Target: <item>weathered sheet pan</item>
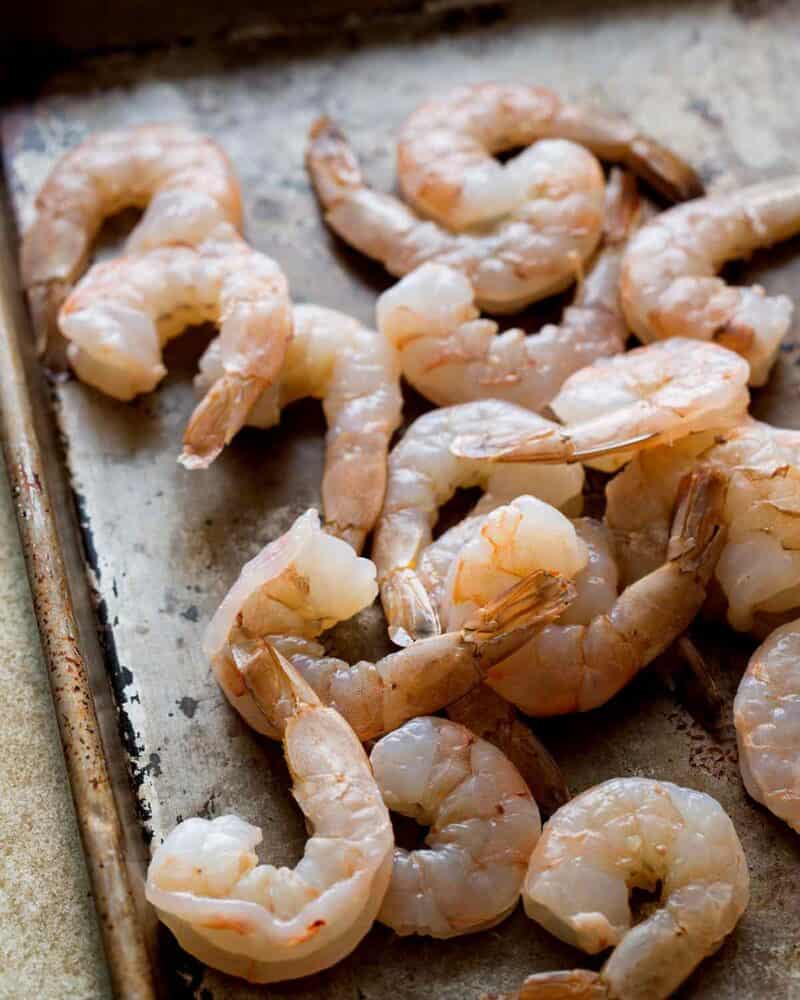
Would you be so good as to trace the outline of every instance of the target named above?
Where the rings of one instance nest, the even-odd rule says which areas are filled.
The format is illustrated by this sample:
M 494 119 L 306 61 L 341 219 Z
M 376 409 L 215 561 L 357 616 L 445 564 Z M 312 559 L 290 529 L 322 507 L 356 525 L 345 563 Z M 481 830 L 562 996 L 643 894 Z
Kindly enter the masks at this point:
M 33 196 L 58 154 L 91 131 L 129 122 L 184 119 L 213 134 L 228 150 L 242 181 L 249 239 L 284 265 L 296 299 L 341 308 L 370 323 L 376 293 L 389 284 L 385 275 L 332 240 L 321 222 L 303 170 L 306 131 L 315 114 L 328 111 L 347 128 L 375 184 L 393 185 L 393 138 L 400 122 L 422 97 L 455 84 L 491 78 L 528 80 L 619 109 L 688 157 L 712 184 L 722 186 L 795 170 L 800 153 L 796 108 L 798 19 L 790 5 L 737 2 L 725 4 L 556 5 L 535 15 L 494 7 L 469 15 L 451 13 L 431 27 L 348 29 L 335 39 L 179 48 L 86 60 L 48 80 L 36 98 L 4 109 L 2 117 L 5 174 L 17 226 L 29 221 Z M 52 392 L 97 609 L 96 619 L 144 841 L 157 842 L 180 818 L 233 811 L 264 828 L 264 857 L 293 864 L 302 849 L 304 833 L 278 746 L 256 738 L 227 706 L 200 652 L 202 629 L 246 558 L 285 529 L 304 508 L 319 502 L 323 423 L 317 406 L 299 403 L 273 432 L 244 432 L 207 473 L 186 473 L 175 462 L 183 426 L 193 404 L 192 373 L 208 333 L 196 330 L 168 351 L 170 375 L 157 393 L 129 405 L 114 403 L 73 380 Z M 800 898 L 796 889 L 800 848 L 790 831 L 747 799 L 739 781 L 729 708 L 750 640 L 707 629 L 700 645 L 720 663 L 728 711 L 721 731 L 709 736 L 650 670 L 609 706 L 588 715 L 537 726 L 576 791 L 619 773 L 658 776 L 705 790 L 719 799 L 735 820 L 753 870 L 753 902 L 735 934 L 681 990 L 681 997 L 800 997 Z M 171 997 L 377 998 L 461 1000 L 488 989 L 510 988 L 533 970 L 597 964 L 555 941 L 518 912 L 490 933 L 446 942 L 400 939 L 378 925 L 351 957 L 326 974 L 293 984 L 258 989 L 215 974 L 181 953 L 166 932 L 156 932 L 142 909 L 162 992 Z M 754 402 L 758 415 L 786 426 L 800 426 L 795 343 L 791 340 L 769 387 Z M 353 657 L 385 649 L 380 612 L 374 609 L 337 635 L 337 647 Z M 797 283 L 796 246 L 753 264 L 767 285 L 792 292 Z M 136 901 L 142 858 L 118 788 Z M 103 678 L 94 674 L 91 685 L 100 704 L 108 703 Z M 408 416 L 423 405 L 409 394 Z M 103 732 L 116 767 L 111 729 Z M 71 566 L 73 590 L 84 586 Z M 46 639 L 51 625 L 39 607 Z

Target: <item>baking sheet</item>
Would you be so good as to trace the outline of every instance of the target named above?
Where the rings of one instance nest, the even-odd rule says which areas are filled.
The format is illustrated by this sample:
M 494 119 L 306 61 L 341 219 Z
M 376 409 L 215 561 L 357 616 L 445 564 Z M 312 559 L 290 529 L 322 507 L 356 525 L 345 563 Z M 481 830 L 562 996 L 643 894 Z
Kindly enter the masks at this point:
M 328 112 L 346 129 L 375 185 L 389 189 L 394 184 L 394 136 L 405 115 L 425 96 L 461 83 L 490 79 L 531 81 L 620 110 L 686 156 L 715 188 L 796 170 L 800 133 L 796 123 L 797 21 L 790 5 L 738 2 L 733 4 L 615 5 L 603 11 L 574 2 L 535 16 L 493 7 L 471 14 L 451 13 L 431 26 L 349 29 L 323 42 L 267 42 L 182 48 L 90 59 L 48 80 L 37 98 L 2 111 L 5 169 L 18 225 L 30 220 L 32 199 L 56 157 L 91 131 L 133 122 L 182 120 L 214 135 L 229 152 L 242 183 L 248 238 L 278 259 L 288 274 L 295 299 L 341 308 L 370 324 L 376 294 L 391 282 L 382 271 L 334 241 L 324 228 L 304 174 L 303 153 L 308 126 L 318 113 Z M 288 409 L 278 430 L 242 433 L 207 473 L 187 473 L 175 463 L 184 424 L 195 403 L 190 378 L 209 331 L 189 333 L 166 352 L 171 373 L 156 393 L 132 404 L 118 404 L 73 380 L 53 394 L 78 510 L 128 765 L 144 838 L 155 843 L 182 818 L 235 812 L 264 829 L 263 858 L 293 865 L 306 838 L 278 746 L 253 735 L 226 704 L 199 649 L 204 626 L 244 562 L 319 499 L 323 423 L 318 404 L 301 403 Z M 752 903 L 736 932 L 678 994 L 685 997 L 800 997 L 800 904 L 795 881 L 800 852 L 795 834 L 747 799 L 739 781 L 730 705 L 750 640 L 706 630 L 699 642 L 720 664 L 726 696 L 725 723 L 709 736 L 650 670 L 611 704 L 596 712 L 535 727 L 560 762 L 574 792 L 616 775 L 638 774 L 668 779 L 709 792 L 729 811 L 741 836 L 753 873 Z M 157 935 L 158 961 L 171 997 L 376 998 L 460 1000 L 490 989 L 512 988 L 533 971 L 600 964 L 554 940 L 519 911 L 492 932 L 445 942 L 401 938 L 377 925 L 352 956 L 327 973 L 293 984 L 253 988 L 208 970 L 181 952 L 163 929 Z M 791 335 L 771 384 L 754 402 L 757 415 L 785 426 L 800 426 L 795 342 Z M 381 613 L 375 608 L 337 632 L 337 648 L 352 658 L 385 650 Z M 797 285 L 796 245 L 741 269 L 742 278 L 757 273 L 770 288 L 791 291 Z M 424 405 L 408 395 L 411 417 Z

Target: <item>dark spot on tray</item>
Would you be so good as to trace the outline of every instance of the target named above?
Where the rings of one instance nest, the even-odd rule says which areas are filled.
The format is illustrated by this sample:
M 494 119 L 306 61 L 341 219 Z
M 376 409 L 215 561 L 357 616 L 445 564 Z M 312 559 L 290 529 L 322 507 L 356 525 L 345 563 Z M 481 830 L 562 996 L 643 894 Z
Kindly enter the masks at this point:
M 155 777 L 160 777 L 162 773 L 160 755 L 154 752 L 149 755 L 149 762 L 143 770 L 151 774 Z
M 197 622 L 199 619 L 199 612 L 197 606 L 191 605 L 181 613 L 181 617 L 191 622 Z
M 690 99 L 685 105 L 686 109 L 698 115 L 703 121 L 712 126 L 718 128 L 722 127 L 723 123 L 722 117 L 712 109 L 710 102 L 704 98 L 695 97 Z
M 188 696 L 184 696 L 176 703 L 185 716 L 189 719 L 193 718 L 198 705 L 198 701 Z

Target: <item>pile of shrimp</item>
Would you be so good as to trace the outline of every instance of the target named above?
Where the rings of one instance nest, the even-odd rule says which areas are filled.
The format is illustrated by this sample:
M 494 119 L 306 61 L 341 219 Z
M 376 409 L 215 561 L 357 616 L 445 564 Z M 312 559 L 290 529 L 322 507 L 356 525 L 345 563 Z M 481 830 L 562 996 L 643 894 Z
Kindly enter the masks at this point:
M 154 849 L 145 895 L 184 948 L 214 968 L 263 984 L 325 970 L 355 949 L 377 919 L 398 934 L 447 938 L 493 928 L 521 903 L 533 923 L 589 955 L 612 949 L 600 971 L 558 970 L 533 974 L 509 998 L 667 998 L 734 930 L 748 903 L 749 877 L 741 842 L 723 807 L 706 793 L 657 778 L 616 775 L 572 798 L 565 775 L 525 719 L 585 712 L 609 702 L 664 651 L 680 650 L 711 698 L 713 684 L 686 631 L 701 612 L 763 640 L 744 672 L 733 709 L 743 783 L 750 796 L 800 833 L 800 435 L 750 417 L 750 387 L 765 384 L 791 319 L 790 299 L 728 284 L 716 274 L 723 264 L 800 232 L 800 182 L 792 176 L 710 196 L 681 157 L 619 117 L 568 103 L 544 87 L 489 83 L 458 89 L 417 107 L 400 129 L 396 158 L 401 198 L 370 188 L 343 132 L 326 116 L 311 125 L 305 164 L 326 222 L 336 235 L 399 279 L 376 300 L 374 329 L 321 304 L 294 304 L 280 264 L 246 242 L 234 167 L 214 141 L 184 126 L 141 126 L 90 137 L 57 164 L 36 201 L 37 217 L 23 239 L 21 269 L 41 352 L 51 370 L 67 364 L 84 383 L 122 402 L 154 389 L 165 374 L 161 348 L 190 324 L 211 320 L 220 332 L 202 357 L 195 383 L 201 399 L 186 428 L 181 464 L 205 470 L 244 425 L 272 427 L 288 404 L 306 395 L 322 401 L 328 427 L 320 510 L 308 509 L 244 565 L 206 628 L 203 652 L 232 710 L 263 737 L 280 740 L 311 838 L 293 870 L 258 862 L 259 829 L 232 815 L 184 820 Z M 326 632 L 372 605 L 379 598 L 394 652 L 353 664 L 328 652 Z M 105 218 L 129 205 L 145 209 L 120 258 L 89 266 L 92 242 Z M 532 334 L 495 320 L 575 285 L 561 321 Z M 390 810 L 429 828 L 424 845 L 412 851 L 395 845 Z M 483 493 L 460 523 L 437 533 L 440 511 L 461 489 Z M 585 466 L 604 474 L 603 516 L 584 516 Z M 433 405 L 394 438 L 402 422 L 402 377 Z M 634 888 L 660 893 L 647 918 L 635 924 L 629 903 Z

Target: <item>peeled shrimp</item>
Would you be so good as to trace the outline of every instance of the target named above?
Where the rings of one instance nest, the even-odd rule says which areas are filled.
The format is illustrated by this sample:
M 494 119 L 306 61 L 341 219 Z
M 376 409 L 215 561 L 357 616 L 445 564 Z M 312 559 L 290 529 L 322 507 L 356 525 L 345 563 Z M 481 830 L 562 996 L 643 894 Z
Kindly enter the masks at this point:
M 213 233 L 219 237 L 228 229 L 233 234 L 241 228 L 241 199 L 238 183 L 226 154 L 213 140 L 179 124 L 163 124 L 129 127 L 93 135 L 59 160 L 36 198 L 36 219 L 23 238 L 21 253 L 22 282 L 28 294 L 41 352 L 49 345 L 51 356 L 58 351 L 60 338 L 57 325 L 58 311 L 85 267 L 93 241 L 104 219 L 127 207 L 146 208 L 143 216 L 128 239 L 126 253 L 170 245 L 199 245 Z
M 322 493 L 326 529 L 349 542 L 359 552 L 380 511 L 386 487 L 388 443 L 400 422 L 402 403 L 396 354 L 383 337 L 345 314 L 317 306 L 300 305 L 293 308 L 294 332 L 280 377 L 253 406 L 246 421 L 262 428 L 278 424 L 283 407 L 305 396 L 321 398 L 328 426 Z M 212 342 L 200 362 L 200 373 L 194 383 L 203 392 L 223 374 L 221 339 Z
M 492 222 L 455 234 L 436 222 L 422 219 L 396 197 L 373 190 L 366 185 L 354 154 L 341 132 L 325 117 L 313 124 L 306 162 L 329 226 L 345 241 L 367 255 L 382 262 L 390 273 L 399 277 L 432 260 L 462 272 L 470 282 L 480 307 L 499 313 L 514 312 L 526 304 L 562 290 L 574 282 L 597 245 L 602 233 L 604 186 L 602 170 L 590 152 L 564 139 L 543 141 L 531 146 L 507 165 L 515 193 L 510 205 L 495 215 L 492 204 Z
M 677 506 L 665 563 L 622 592 L 608 611 L 596 614 L 585 624 L 557 622 L 539 629 L 526 645 L 490 670 L 486 684 L 527 714 L 538 717 L 589 710 L 607 702 L 683 633 L 700 609 L 724 541 L 724 531 L 721 525 L 725 483 L 719 473 L 697 472 L 688 479 Z
M 443 97 L 425 102 L 408 118 L 401 131 L 398 146 L 398 179 L 404 195 L 420 212 L 455 230 L 493 219 L 511 210 L 519 195 L 513 166 L 497 162 L 495 154 L 528 145 L 540 139 L 555 138 L 572 140 L 590 149 L 599 158 L 624 164 L 631 171 L 643 177 L 668 198 L 678 200 L 697 196 L 703 189 L 694 171 L 671 152 L 621 119 L 593 108 L 583 108 L 563 102 L 554 91 L 522 84 L 484 83 L 457 88 Z
M 747 256 L 752 252 L 800 233 L 800 180 L 794 175 L 693 201 L 657 216 L 634 237 L 627 248 L 622 268 L 621 297 L 626 317 L 634 332 L 645 342 L 679 335 L 714 341 L 743 355 L 749 363 L 751 385 L 763 385 L 791 320 L 792 303 L 786 296 L 766 297 L 762 287 L 733 288 L 714 275 L 726 261 Z
M 422 849 L 410 851 L 395 847 L 392 877 L 377 918 L 401 935 L 417 933 L 442 939 L 486 929 L 502 921 L 517 904 L 530 857 L 542 829 L 536 803 L 516 768 L 496 747 L 474 735 L 468 728 L 439 717 L 417 717 L 381 739 L 369 755 L 377 782 L 388 808 L 431 828 Z
M 590 462 L 610 469 L 628 460 L 637 450 L 675 441 L 690 433 L 733 425 L 745 414 L 749 403 L 747 364 L 736 354 L 716 345 L 677 337 L 596 362 L 568 377 L 550 406 L 566 427 L 551 427 L 525 434 L 492 429 L 475 435 L 460 435 L 453 443 L 454 454 L 471 459 L 487 458 L 502 462 Z M 611 462 L 596 460 L 611 455 Z
M 280 373 L 293 330 L 287 281 L 274 260 L 250 248 L 243 240 L 230 238 L 209 241 L 195 248 L 181 246 L 156 249 L 93 266 L 63 304 L 58 322 L 69 343 L 67 354 L 73 369 L 83 381 L 122 401 L 153 389 L 167 372 L 162 361 L 162 346 L 189 326 L 212 320 L 220 324 L 221 371 L 188 423 L 181 462 L 188 468 L 207 467 L 245 422 L 252 406 Z
M 595 1000 L 661 1000 L 670 996 L 706 956 L 713 954 L 736 925 L 749 901 L 749 875 L 742 847 L 731 820 L 716 800 L 706 794 L 662 781 L 634 777 L 609 780 L 570 800 L 548 823 L 532 855 L 522 892 L 526 913 L 558 938 L 592 955 L 613 946 L 613 950 L 599 973 L 587 971 L 547 972 L 529 977 L 519 991 L 504 1000 L 566 1000 L 578 997 Z M 660 884 L 659 907 L 634 928 L 628 897 L 631 889 L 657 890 Z
M 616 536 L 620 571 L 628 584 L 648 573 L 663 560 L 669 531 L 669 513 L 682 478 L 699 464 L 718 470 L 729 479 L 723 513 L 728 535 L 714 574 L 727 600 L 727 619 L 736 630 L 768 629 L 776 617 L 800 610 L 800 431 L 775 428 L 747 417 L 729 430 L 688 436 L 672 446 L 644 451 L 607 485 L 606 520 Z
M 800 665 L 800 620 L 796 620 L 774 631 L 755 652 L 740 683 L 734 704 L 734 719 L 739 750 L 739 763 L 745 786 L 752 797 L 790 825 L 795 831 L 800 832 Z
M 511 403 L 495 400 L 481 400 L 432 411 L 416 419 L 390 454 L 385 504 L 376 526 L 372 556 L 377 567 L 383 606 L 392 640 L 401 645 L 439 632 L 438 618 L 415 572 L 421 554 L 430 542 L 440 507 L 461 487 L 481 486 L 487 493 L 475 511 L 476 515 L 527 492 L 557 506 L 579 505 L 584 475 L 578 465 L 543 468 L 534 464 L 514 466 L 457 458 L 449 447 L 457 435 L 479 432 L 487 426 L 520 436 L 556 427 L 552 423 Z
M 391 877 L 394 837 L 390 819 L 362 746 L 340 714 L 324 705 L 297 673 L 283 658 L 266 656 L 262 665 L 262 687 L 271 696 L 260 704 L 276 734 L 280 735 L 293 784 L 293 794 L 313 831 L 300 862 L 292 869 L 258 863 L 255 847 L 262 839 L 261 830 L 230 814 L 211 820 L 194 818 L 181 822 L 155 851 L 147 873 L 146 896 L 183 948 L 209 965 L 253 982 L 274 982 L 304 976 L 329 967 L 351 952 L 372 926 Z M 241 669 L 247 670 L 247 656 L 242 649 Z
M 259 643 L 266 663 L 273 654 L 286 656 L 325 702 L 339 710 L 363 741 L 392 730 L 414 716 L 436 712 L 480 682 L 492 666 L 523 644 L 535 628 L 559 615 L 571 598 L 569 583 L 550 573 L 536 573 L 485 607 L 456 631 L 436 636 L 389 655 L 374 663 L 362 661 L 353 665 L 325 654 L 322 646 L 314 641 L 322 632 L 369 605 L 377 594 L 374 564 L 357 556 L 349 544 L 322 531 L 316 510 L 301 515 L 289 531 L 266 547 L 246 565 L 209 624 L 203 648 L 229 701 L 255 730 L 274 736 L 274 729 L 257 705 L 267 694 L 259 695 L 261 680 L 256 657 L 251 658 L 246 679 L 239 666 L 241 651 Z
M 481 398 L 502 398 L 539 412 L 552 400 L 566 377 L 597 359 L 622 352 L 628 333 L 618 300 L 619 273 L 623 244 L 638 222 L 638 197 L 633 177 L 614 170 L 609 181 L 604 242 L 559 326 L 548 324 L 533 337 L 516 328 L 498 334 L 498 323 L 478 317 L 472 285 L 464 274 L 441 263 L 425 263 L 379 297 L 377 311 L 379 329 L 398 349 L 404 376 L 418 391 L 440 406 Z

